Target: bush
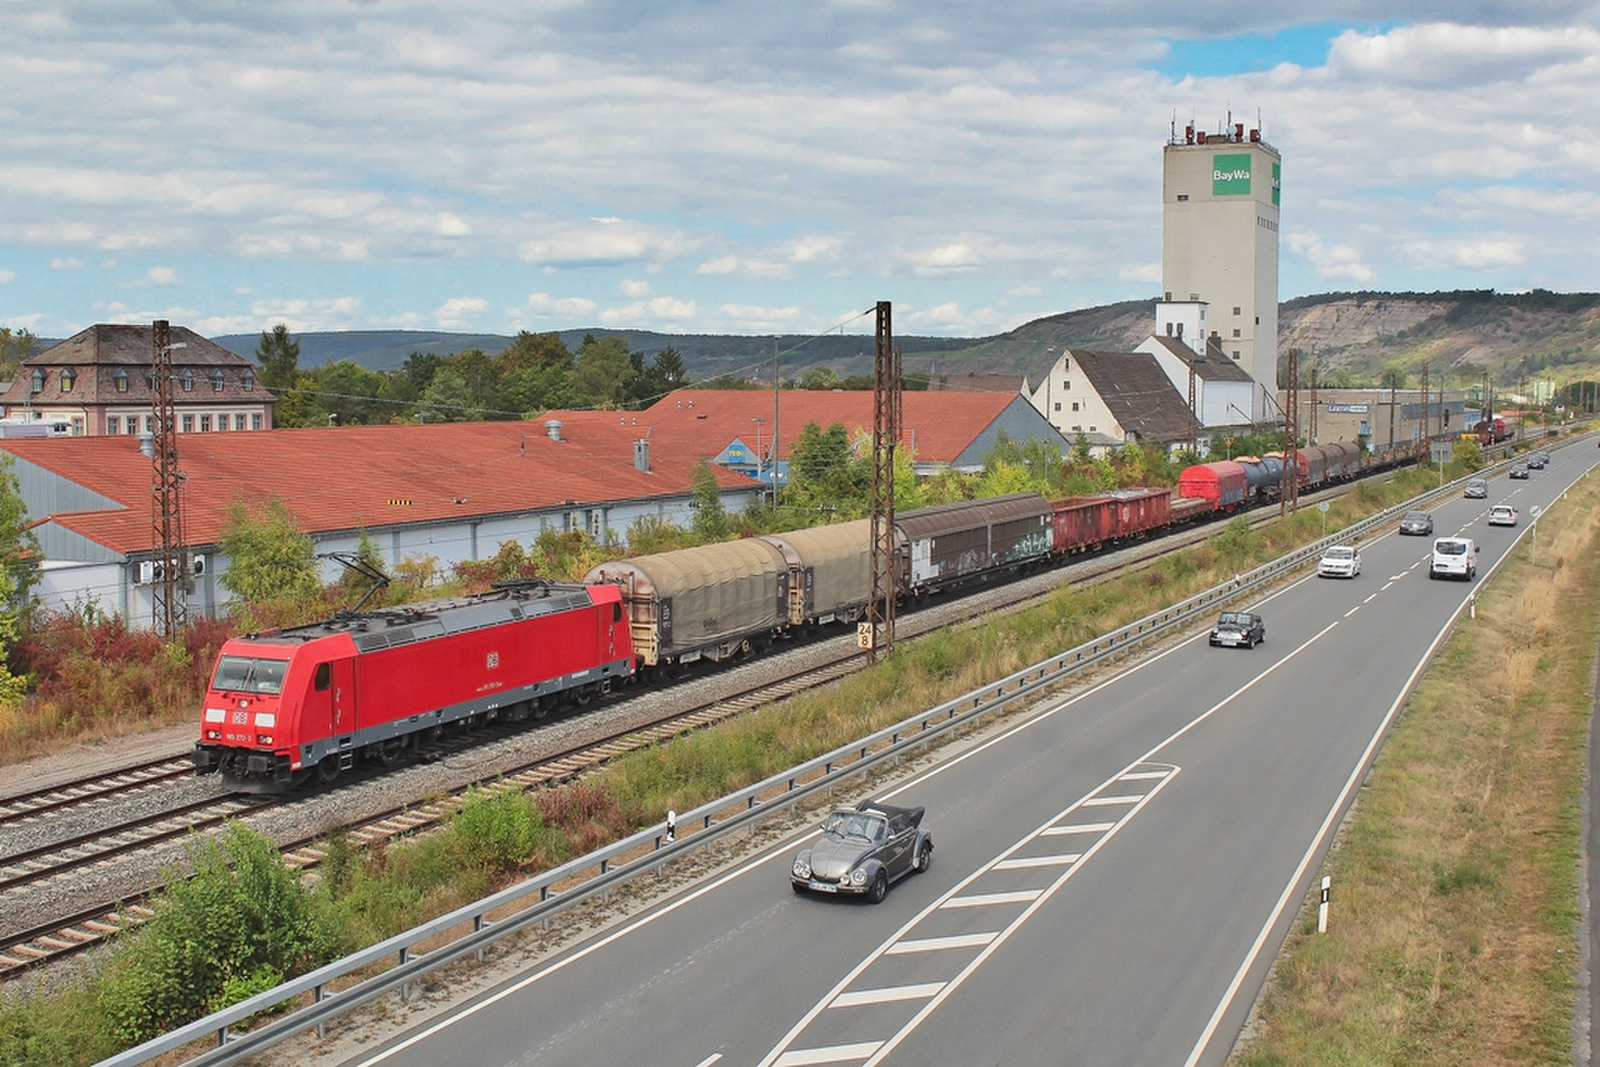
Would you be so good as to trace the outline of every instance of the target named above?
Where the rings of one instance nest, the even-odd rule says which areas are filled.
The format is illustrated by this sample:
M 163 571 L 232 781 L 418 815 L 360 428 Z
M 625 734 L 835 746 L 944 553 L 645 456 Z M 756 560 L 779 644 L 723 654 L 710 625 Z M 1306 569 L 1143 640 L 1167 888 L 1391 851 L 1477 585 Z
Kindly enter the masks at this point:
M 196 873 L 188 879 L 169 873 L 166 900 L 149 923 L 119 942 L 99 989 L 99 1006 L 113 1037 L 131 1047 L 326 961 L 336 946 L 316 900 L 300 885 L 295 872 L 285 866 L 271 840 L 234 823 L 221 838 L 197 842 L 190 851 Z
M 473 793 L 450 820 L 449 826 L 461 863 L 490 872 L 502 872 L 536 861 L 545 866 L 553 866 L 566 856 L 566 842 L 547 825 L 540 807 L 527 794 L 515 789 L 504 789 L 494 793 Z

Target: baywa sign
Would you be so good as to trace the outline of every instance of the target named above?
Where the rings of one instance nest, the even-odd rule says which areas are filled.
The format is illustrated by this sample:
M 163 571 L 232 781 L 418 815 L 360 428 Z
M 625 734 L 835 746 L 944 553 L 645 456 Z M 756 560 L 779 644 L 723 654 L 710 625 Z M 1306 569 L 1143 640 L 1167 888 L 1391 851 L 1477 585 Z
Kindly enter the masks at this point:
M 1213 157 L 1213 196 L 1247 195 L 1251 194 L 1251 155 L 1246 153 L 1220 154 Z

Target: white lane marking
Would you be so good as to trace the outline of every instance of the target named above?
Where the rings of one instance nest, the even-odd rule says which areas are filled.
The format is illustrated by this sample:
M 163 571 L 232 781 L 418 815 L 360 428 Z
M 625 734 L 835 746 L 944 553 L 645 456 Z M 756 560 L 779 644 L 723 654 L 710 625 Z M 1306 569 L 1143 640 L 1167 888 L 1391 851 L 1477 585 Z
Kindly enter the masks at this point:
M 775 1067 L 812 1067 L 812 1065 L 859 1061 L 873 1054 L 881 1043 L 875 1042 L 859 1043 L 793 1051 L 786 1053 L 776 1061 Z
M 1362 603 L 1369 603 L 1384 591 L 1388 589 L 1388 584 L 1383 587 L 1377 592 L 1375 592 L 1365 599 Z
M 850 1007 L 910 1000 L 925 999 L 934 995 L 943 987 L 943 982 L 933 982 L 914 985 L 881 988 L 845 993 L 832 1002 L 830 1008 Z
M 1064 866 L 1079 861 L 1081 854 L 1070 854 L 1016 858 L 1005 860 L 995 865 L 994 870 L 1012 870 L 1041 868 L 1053 866 Z
M 1432 661 L 1457 619 L 1466 608 L 1468 601 L 1463 601 L 1444 624 L 1427 651 L 1421 658 L 1372 736 L 1342 790 L 1285 886 L 1274 908 L 1266 920 L 1186 1061 L 1184 1067 L 1195 1067 L 1215 1033 L 1226 1011 L 1237 995 L 1250 969 L 1254 965 L 1274 927 L 1291 901 L 1304 892 L 1304 878 L 1318 849 L 1336 822 L 1336 818 L 1347 805 L 1352 792 L 1364 777 L 1371 760 L 1394 718 L 1409 696 L 1419 676 Z
M 1022 890 L 1018 891 L 977 894 L 947 899 L 940 907 L 946 909 L 982 907 L 1019 903 L 1029 903 L 1037 899 L 1043 890 Z
M 1162 771 L 1149 771 L 1147 772 L 1135 772 L 1122 775 L 1117 781 L 1158 780 L 1167 776 L 1168 772 Z
M 710 1067 L 722 1059 L 722 1054 L 720 1053 L 714 1053 L 696 1065 L 696 1067 Z
M 1112 828 L 1115 823 L 1104 822 L 1100 823 L 1085 823 L 1050 827 L 1041 832 L 1041 836 L 1055 836 L 1079 833 L 1102 833 Z
M 1356 605 L 1344 614 L 1343 618 L 1348 618 L 1355 614 L 1360 609 L 1362 605 Z
M 1086 807 L 1111 806 L 1136 803 L 1144 798 L 1138 795 L 1115 795 L 1111 796 L 1096 797 L 1085 800 L 1081 806 Z
M 900 955 L 927 952 L 932 952 L 986 946 L 998 936 L 998 932 L 989 932 L 907 940 L 897 942 L 884 951 L 884 955 Z

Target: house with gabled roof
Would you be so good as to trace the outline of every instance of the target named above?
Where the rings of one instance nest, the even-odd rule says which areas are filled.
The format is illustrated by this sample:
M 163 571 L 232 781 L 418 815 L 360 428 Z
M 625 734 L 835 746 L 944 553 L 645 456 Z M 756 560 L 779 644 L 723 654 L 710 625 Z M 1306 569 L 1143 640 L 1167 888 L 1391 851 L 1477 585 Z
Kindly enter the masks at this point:
M 439 423 L 420 426 L 368 426 L 178 435 L 185 541 L 195 563 L 189 611 L 213 614 L 225 606 L 229 594 L 215 579 L 228 568 L 219 546 L 229 505 L 238 498 L 255 505 L 274 497 L 288 506 L 319 552 L 355 551 L 364 532 L 388 564 L 430 559 L 439 567 L 492 557 L 507 539 L 530 544 L 542 531 L 584 529 L 598 540 L 624 541 L 631 523 L 650 515 L 687 527 L 691 522 L 693 457 L 654 447 L 633 427 L 605 420 L 570 425 L 549 419 L 530 422 Z M 45 607 L 82 609 L 87 604 L 142 625 L 151 619 L 154 564 L 161 562 L 153 539 L 154 465 L 147 440 L 118 436 L 0 439 L 0 449 L 14 457 L 19 490 L 43 552 L 42 578 L 35 592 Z M 733 469 L 715 468 L 718 489 L 727 511 L 741 512 L 757 485 Z M 324 578 L 332 578 L 338 566 L 329 562 Z
M 1137 346 L 1135 351 L 1153 356 L 1175 389 L 1182 395 L 1187 408 L 1189 375 L 1193 374 L 1197 415 L 1201 426 L 1213 428 L 1250 425 L 1257 384 L 1243 367 L 1227 355 L 1218 337 L 1209 336 L 1202 352 L 1194 350 L 1180 337 L 1153 335 Z
M 1070 442 L 1082 435 L 1096 453 L 1130 442 L 1157 444 L 1166 447 L 1188 443 L 1196 426 L 1184 395 L 1180 395 L 1154 355 L 1144 352 L 1106 352 L 1084 349 L 1070 349 L 1063 352 L 1030 397 L 1031 403 Z
M 6 422 L 58 423 L 72 436 L 128 435 L 153 432 L 153 326 L 147 325 L 98 324 L 26 358 L 12 382 L 0 391 L 0 407 Z M 175 428 L 179 434 L 271 430 L 274 394 L 262 386 L 253 363 L 185 327 L 172 326 L 170 332 Z

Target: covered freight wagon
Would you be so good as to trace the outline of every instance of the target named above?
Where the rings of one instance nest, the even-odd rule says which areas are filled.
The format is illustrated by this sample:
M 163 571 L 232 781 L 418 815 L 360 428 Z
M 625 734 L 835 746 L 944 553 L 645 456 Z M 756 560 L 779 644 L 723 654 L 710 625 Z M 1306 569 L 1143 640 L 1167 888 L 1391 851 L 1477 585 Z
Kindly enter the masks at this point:
M 692 662 L 702 658 L 720 660 L 749 651 L 788 623 L 789 566 L 779 548 L 765 539 L 753 538 L 603 563 L 591 569 L 583 579 L 585 584 L 611 583 L 620 586 L 632 631 L 634 649 L 641 665 L 649 667 Z
M 771 543 L 782 553 L 789 568 L 788 622 L 796 625 L 858 620 L 865 612 L 871 593 L 871 527 L 869 519 L 847 522 L 764 536 L 758 539 Z
M 1053 539 L 1051 504 L 1035 493 L 1019 493 L 982 500 L 959 502 L 915 510 L 896 516 L 899 555 L 899 583 L 902 594 L 930 591 L 980 575 L 1048 559 Z

